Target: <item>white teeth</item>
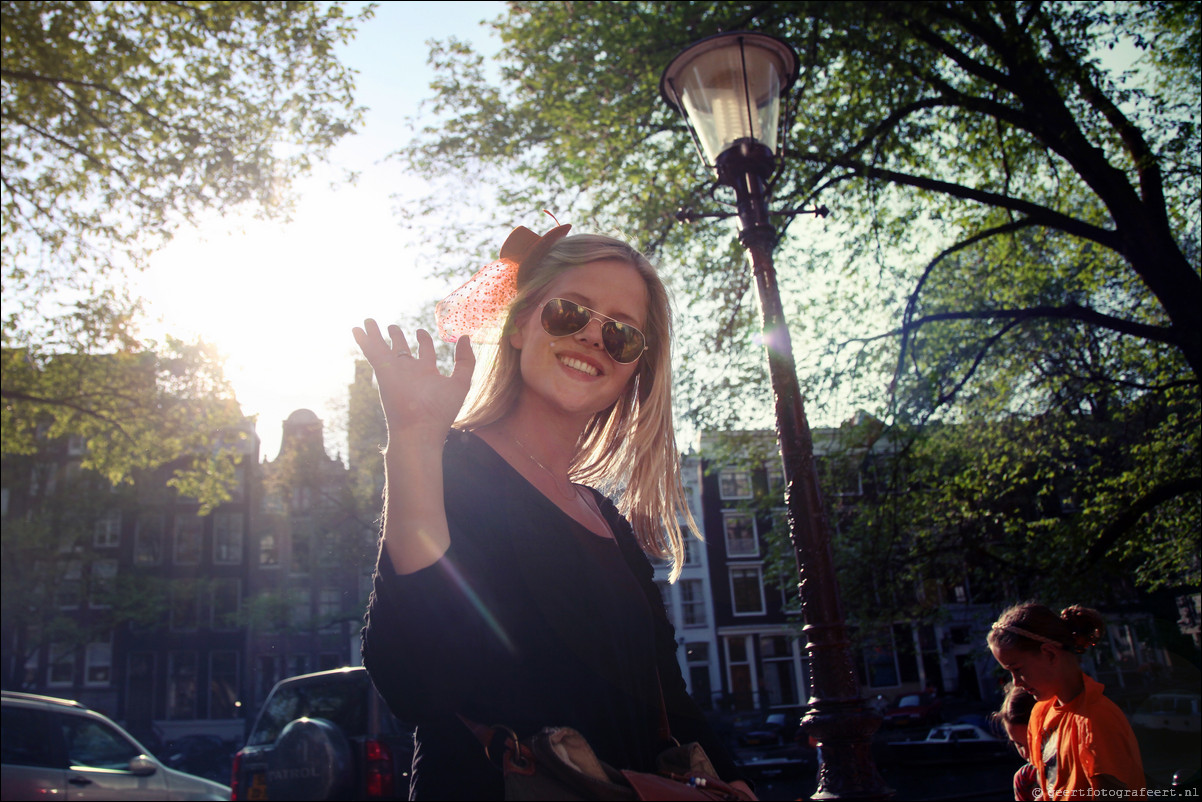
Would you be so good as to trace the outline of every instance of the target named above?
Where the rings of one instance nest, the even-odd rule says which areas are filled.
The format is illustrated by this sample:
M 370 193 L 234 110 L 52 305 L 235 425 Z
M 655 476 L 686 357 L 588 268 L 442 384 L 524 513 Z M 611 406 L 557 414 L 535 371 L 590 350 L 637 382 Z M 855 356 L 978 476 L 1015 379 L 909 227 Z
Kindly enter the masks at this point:
M 592 376 L 598 375 L 597 369 L 591 365 L 583 361 L 569 357 L 562 357 L 561 360 L 565 365 Z

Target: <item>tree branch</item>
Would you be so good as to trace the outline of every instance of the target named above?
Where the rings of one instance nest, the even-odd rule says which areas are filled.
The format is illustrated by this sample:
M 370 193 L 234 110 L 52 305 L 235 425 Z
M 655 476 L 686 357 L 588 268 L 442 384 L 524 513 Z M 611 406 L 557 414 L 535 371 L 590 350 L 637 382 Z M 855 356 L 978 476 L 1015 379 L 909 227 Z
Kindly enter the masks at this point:
M 797 157 L 807 162 L 833 164 L 851 170 L 856 176 L 879 179 L 893 183 L 973 201 L 984 205 L 1007 209 L 1027 215 L 1035 224 L 1057 229 L 1094 242 L 1120 253 L 1121 242 L 1116 232 L 1093 225 L 1037 204 L 997 193 L 921 176 L 917 176 L 867 165 L 860 161 L 816 153 L 797 153 Z
M 1178 497 L 1202 490 L 1202 475 L 1183 478 L 1160 485 L 1129 504 L 1102 531 L 1095 542 L 1088 550 L 1082 559 L 1082 564 L 1086 566 L 1098 562 L 1114 545 L 1121 536 L 1129 530 L 1145 515 L 1161 505 Z

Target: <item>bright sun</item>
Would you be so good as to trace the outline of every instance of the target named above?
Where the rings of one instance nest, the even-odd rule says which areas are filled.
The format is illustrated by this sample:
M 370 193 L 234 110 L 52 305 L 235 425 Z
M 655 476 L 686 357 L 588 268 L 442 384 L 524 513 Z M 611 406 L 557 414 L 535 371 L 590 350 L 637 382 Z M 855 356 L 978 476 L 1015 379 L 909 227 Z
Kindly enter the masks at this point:
M 290 224 L 242 218 L 217 219 L 197 230 L 183 231 L 155 257 L 137 285 L 153 322 L 146 333 L 153 338 L 168 333 L 189 340 L 199 337 L 215 345 L 226 358 L 225 369 L 246 415 L 258 415 L 257 431 L 263 442 L 261 457 L 276 458 L 281 423 L 294 409 L 310 408 L 326 421 L 328 452 L 345 451 L 345 444 L 331 438 L 338 422 L 331 419 L 331 407 L 343 407 L 357 352 L 350 331 L 367 316 L 389 322 L 413 313 L 439 294 L 439 287 L 425 280 L 412 254 L 411 244 L 392 216 L 388 190 L 382 180 L 330 190 L 328 180 L 313 179 L 301 187 L 303 194 Z

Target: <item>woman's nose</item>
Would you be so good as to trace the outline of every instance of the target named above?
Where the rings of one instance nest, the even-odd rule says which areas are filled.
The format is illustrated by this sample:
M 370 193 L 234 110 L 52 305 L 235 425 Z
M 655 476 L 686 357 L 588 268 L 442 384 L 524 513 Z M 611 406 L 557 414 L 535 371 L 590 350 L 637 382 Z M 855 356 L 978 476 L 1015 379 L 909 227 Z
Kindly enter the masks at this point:
M 579 341 L 586 344 L 591 344 L 595 347 L 603 347 L 604 342 L 602 329 L 603 321 L 594 315 L 590 320 L 586 326 L 578 332 L 576 336 Z

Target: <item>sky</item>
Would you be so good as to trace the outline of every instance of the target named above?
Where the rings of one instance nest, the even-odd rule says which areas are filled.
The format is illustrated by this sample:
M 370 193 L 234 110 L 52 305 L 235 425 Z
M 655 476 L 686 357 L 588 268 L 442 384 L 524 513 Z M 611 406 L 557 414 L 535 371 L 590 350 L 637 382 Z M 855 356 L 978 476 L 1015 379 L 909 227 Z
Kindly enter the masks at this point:
M 504 11 L 504 2 L 383 2 L 342 54 L 343 62 L 358 71 L 357 102 L 369 108 L 358 134 L 339 143 L 328 163 L 295 187 L 299 199 L 290 223 L 255 221 L 252 214 L 211 219 L 194 229 L 181 230 L 152 260 L 136 289 L 146 300 L 148 336 L 167 333 L 191 341 L 199 337 L 216 346 L 226 358 L 225 372 L 246 415 L 256 415 L 262 458 L 277 458 L 283 421 L 296 409 L 311 409 L 326 423 L 326 450 L 332 456 L 346 453 L 337 418 L 353 376 L 357 350 L 350 330 L 369 316 L 386 323 L 417 314 L 420 308 L 455 288 L 425 278 L 432 271 L 416 262 L 411 234 L 401 229 L 391 196 L 417 180 L 383 158 L 409 141 L 412 129 L 407 119 L 418 113 L 421 101 L 431 96 L 427 40 L 453 36 L 471 42 L 487 54 L 500 45 L 482 20 L 493 20 Z M 362 172 L 357 184 L 331 187 L 348 169 Z

